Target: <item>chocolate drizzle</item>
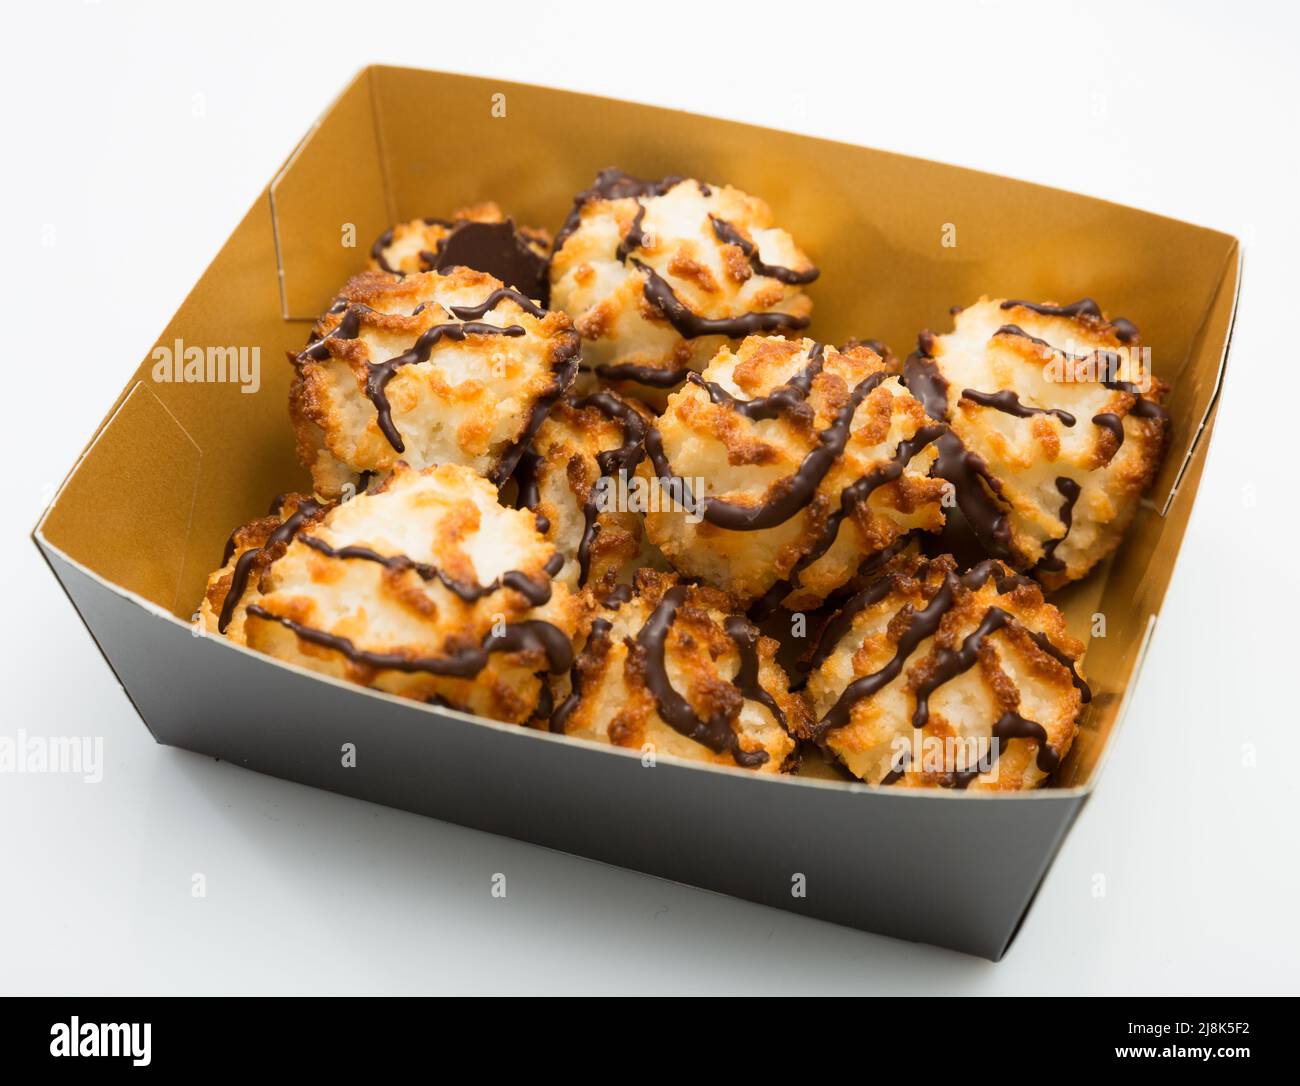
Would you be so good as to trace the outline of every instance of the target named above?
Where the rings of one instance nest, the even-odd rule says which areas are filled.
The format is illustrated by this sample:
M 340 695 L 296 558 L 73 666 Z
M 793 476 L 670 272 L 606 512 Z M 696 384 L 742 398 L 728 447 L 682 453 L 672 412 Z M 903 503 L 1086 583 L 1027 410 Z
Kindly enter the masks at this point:
M 924 728 L 929 720 L 929 698 L 936 689 L 973 667 L 977 661 L 979 648 L 985 637 L 1013 622 L 1013 615 L 995 606 L 988 609 L 976 629 L 964 638 L 960 647 L 954 650 L 936 646 L 932 655 L 933 665 L 926 671 L 924 679 L 916 684 L 915 693 L 916 703 L 912 718 L 913 728 Z
M 1116 318 L 1111 322 L 1111 329 L 1116 338 L 1125 343 L 1130 342 L 1138 336 L 1138 327 L 1126 318 Z
M 760 684 L 757 645 L 760 635 L 760 631 L 742 616 L 732 615 L 725 618 L 724 626 L 728 635 L 736 645 L 740 658 L 740 665 L 732 681 L 745 698 L 757 701 L 767 707 L 781 727 L 788 730 L 786 716 L 772 695 Z
M 505 587 L 518 592 L 533 606 L 540 606 L 549 601 L 553 589 L 549 581 L 536 580 L 521 571 L 510 570 L 486 585 L 458 580 L 433 565 L 417 562 L 405 555 L 383 555 L 366 546 L 352 545 L 337 548 L 316 536 L 300 535 L 300 541 L 318 552 L 337 559 L 354 559 L 375 562 L 394 572 L 412 570 L 424 581 L 437 580 L 465 603 L 473 603 Z M 556 553 L 543 569 L 552 578 L 563 563 L 563 557 Z
M 528 453 L 528 449 L 550 410 L 571 384 L 577 371 L 580 341 L 574 333 L 567 348 L 559 351 L 553 364 L 554 383 L 549 390 L 537 399 L 521 434 L 489 473 L 489 479 L 500 487 L 513 473 Z M 451 312 L 458 318 L 471 321 L 483 316 L 504 299 L 510 298 L 532 315 L 540 319 L 547 316 L 547 311 L 513 289 L 500 287 L 476 306 L 451 306 Z M 539 532 L 545 533 L 549 527 L 549 520 L 539 514 L 537 521 Z M 536 490 L 536 460 L 532 464 L 531 486 Z M 521 494 L 528 477 L 527 468 L 520 480 Z M 531 505 L 537 504 L 535 496 Z
M 851 629 L 856 616 L 863 611 L 885 599 L 898 583 L 898 577 L 888 574 L 852 597 L 833 615 L 821 632 L 815 649 L 808 662 L 808 670 L 815 670 L 821 666 Z
M 552 250 L 553 254 L 559 252 L 570 235 L 579 228 L 582 210 L 592 201 L 661 196 L 684 179 L 677 176 L 669 176 L 657 181 L 648 181 L 636 178 L 615 167 L 609 167 L 599 173 L 592 186 L 577 195 L 570 213 L 555 238 Z
M 1115 372 L 1119 357 L 1116 352 L 1099 349 L 1091 355 L 1073 355 L 1057 348 L 1044 339 L 1033 336 L 1014 324 L 1000 326 L 995 334 L 1006 334 L 1019 336 L 1072 362 L 1087 362 L 1094 359 L 1111 373 Z M 1157 420 L 1166 426 L 1169 422 L 1169 413 L 1159 404 L 1145 398 L 1143 390 L 1135 383 L 1114 379 L 1100 381 L 1101 386 L 1114 391 L 1121 391 L 1133 396 L 1135 401 L 1129 412 L 1133 417 Z M 1094 301 L 1086 298 L 1067 307 L 1038 306 L 1022 301 L 1003 302 L 1002 307 L 1021 306 L 1050 315 L 1072 316 L 1083 315 L 1101 317 Z M 1124 439 L 1122 421 L 1114 413 L 1102 413 L 1092 418 L 1092 422 L 1111 431 L 1121 446 Z M 1136 326 L 1121 317 L 1110 323 L 1112 332 L 1122 343 L 1129 343 L 1139 335 Z
M 1137 418 L 1156 420 L 1167 426 L 1170 420 L 1170 416 L 1165 408 L 1156 402 L 1146 399 L 1140 387 L 1134 383 L 1118 380 L 1102 381 L 1105 388 L 1126 393 L 1135 397 L 1135 402 L 1128 413 Z
M 294 513 L 275 529 L 260 548 L 251 548 L 240 555 L 232 574 L 231 583 L 224 599 L 218 622 L 218 632 L 225 634 L 239 601 L 244 596 L 253 567 L 265 556 L 269 556 L 273 550 L 292 541 L 305 522 L 331 507 L 309 498 L 301 500 Z M 233 553 L 234 536 L 229 543 L 224 565 Z M 273 511 L 280 505 L 278 500 L 273 507 Z
M 881 786 L 888 786 L 893 784 L 902 779 L 910 762 L 910 752 L 904 752 L 898 763 L 891 768 L 879 782 Z
M 535 401 L 523 430 L 510 449 L 501 458 L 488 475 L 489 480 L 499 487 L 512 475 L 520 459 L 531 444 L 550 410 L 572 383 L 577 371 L 580 339 L 573 333 L 568 347 L 557 354 L 553 363 L 554 380 L 550 389 Z
M 939 588 L 923 610 L 914 613 L 907 627 L 899 638 L 895 654 L 884 666 L 875 672 L 858 678 L 848 685 L 831 708 L 815 726 L 813 738 L 820 740 L 830 731 L 843 727 L 849 723 L 853 707 L 860 701 L 873 696 L 895 679 L 900 674 L 907 659 L 923 641 L 935 634 L 943 617 L 952 605 L 958 578 L 948 572 Z
M 779 330 L 797 330 L 806 327 L 811 319 L 780 312 L 752 312 L 729 318 L 708 318 L 698 315 L 679 299 L 670 284 L 651 267 L 633 257 L 628 261 L 645 275 L 644 293 L 647 300 L 656 307 L 677 333 L 687 340 L 715 334 L 737 340 L 756 333 L 766 333 Z
M 619 262 L 625 262 L 631 253 L 643 247 L 646 239 L 642 226 L 646 210 L 645 205 L 640 204 L 628 231 L 621 240 L 616 252 L 616 257 Z
M 401 276 L 405 274 L 389 264 L 385 252 L 393 240 L 395 228 L 389 228 L 376 239 L 371 248 L 370 254 L 382 270 L 390 274 Z M 451 229 L 455 224 L 449 220 L 429 217 L 422 220 L 426 225 L 436 225 Z
M 996 764 L 1003 743 L 1012 739 L 1034 740 L 1037 744 L 1036 763 L 1041 772 L 1052 773 L 1060 765 L 1060 755 L 1048 742 L 1047 731 L 1039 724 L 1025 718 L 1013 711 L 1007 711 L 995 722 L 991 730 L 989 770 Z M 955 771 L 952 775 L 952 786 L 957 789 L 966 788 L 986 770 L 977 766 L 965 770 Z
M 1122 421 L 1117 414 L 1106 412 L 1094 416 L 1091 420 L 1093 424 L 1108 430 L 1116 437 L 1116 450 L 1123 445 L 1125 435 Z
M 1024 308 L 1044 316 L 1063 317 L 1073 319 L 1086 318 L 1101 322 L 1106 322 L 1102 312 L 1096 301 L 1089 297 L 1085 297 L 1075 302 L 1062 306 L 1029 302 L 1015 299 L 1002 302 L 1000 308 L 1004 310 L 1015 308 Z M 1138 329 L 1132 322 L 1124 318 L 1117 318 L 1109 323 L 1111 331 L 1120 342 L 1127 343 L 1138 337 Z
M 602 390 L 572 402 L 574 410 L 593 409 L 621 425 L 624 437 L 623 445 L 595 454 L 598 471 L 583 506 L 584 527 L 576 555 L 579 567 L 579 587 L 588 581 L 591 548 L 600 530 L 599 516 L 600 480 L 622 474 L 629 477 L 643 457 L 644 422 L 636 410 L 612 393 Z M 550 529 L 550 520 L 536 509 L 541 500 L 538 476 L 543 459 L 530 448 L 522 454 L 514 476 L 517 483 L 516 507 L 529 509 L 534 512 L 538 531 L 544 534 Z
M 851 580 L 827 596 L 824 605 L 832 614 L 847 601 L 859 593 L 861 585 L 873 578 L 891 561 L 906 550 L 913 540 L 928 533 L 921 529 L 914 529 L 898 536 L 891 544 L 880 550 L 867 554 L 860 562 Z M 807 661 L 796 661 L 796 667 L 802 672 L 807 672 L 809 668 Z
M 549 726 L 552 732 L 563 734 L 566 730 L 568 718 L 580 703 L 583 665 L 609 648 L 609 633 L 612 628 L 611 620 L 599 617 L 593 620 L 583 653 L 574 661 L 570 674 L 570 692 L 550 717 Z M 616 611 L 632 598 L 632 587 L 626 583 L 614 587 L 600 602 L 604 609 Z
M 775 279 L 788 285 L 804 285 L 815 281 L 820 273 L 819 268 L 812 266 L 803 272 L 783 266 L 767 264 L 762 261 L 759 255 L 758 246 L 740 233 L 732 224 L 717 216 L 709 216 L 716 237 L 724 244 L 731 244 L 739 247 L 748 260 L 755 274 Z
M 467 678 L 477 675 L 487 663 L 487 654 L 480 646 L 463 649 L 453 655 L 444 657 L 422 657 L 414 654 L 378 653 L 360 649 L 349 639 L 301 624 L 286 617 L 276 615 L 255 604 L 248 607 L 248 614 L 261 619 L 279 623 L 304 641 L 337 651 L 353 662 L 377 668 Z
M 822 629 L 815 648 L 808 661 L 807 670 L 816 670 L 828 658 L 851 628 L 856 616 L 862 611 L 884 599 L 893 589 L 898 588 L 903 577 L 896 572 L 886 574 L 845 602 Z M 1013 572 L 997 573 L 998 567 L 996 563 L 986 560 L 973 567 L 968 573 L 971 580 L 967 587 L 979 587 L 997 572 L 995 583 L 999 594 L 1005 594 L 1021 586 L 1040 587 L 1029 578 Z M 1068 667 L 1068 659 L 1053 648 L 1057 659 Z
M 576 401 L 573 406 L 580 411 L 591 407 L 622 426 L 624 440 L 621 446 L 596 453 L 598 476 L 591 486 L 583 508 L 584 528 L 577 552 L 579 567 L 579 586 L 586 584 L 589 575 L 591 547 L 600 530 L 598 518 L 599 484 L 601 479 L 614 478 L 618 475 L 630 476 L 645 455 L 644 447 L 645 423 L 636 410 L 610 392 L 599 391 Z
M 277 622 L 303 640 L 338 652 L 354 663 L 378 669 L 461 678 L 474 678 L 485 667 L 491 654 L 502 652 L 540 652 L 546 656 L 550 673 L 563 673 L 572 663 L 572 649 L 568 638 L 561 630 L 547 622 L 536 620 L 507 625 L 501 635 L 490 631 L 479 646 L 463 648 L 448 656 L 428 657 L 402 652 L 374 652 L 359 648 L 350 640 L 269 612 L 257 604 L 249 605 L 247 614 L 264 620 Z
M 841 491 L 840 508 L 829 516 L 813 546 L 798 559 L 787 578 L 777 582 L 757 602 L 751 610 L 751 616 L 760 621 L 771 614 L 781 602 L 800 585 L 800 575 L 824 556 L 835 543 L 843 520 L 850 515 L 857 506 L 866 501 L 875 490 L 899 477 L 915 455 L 941 437 L 948 430 L 942 423 L 921 427 L 911 438 L 901 440 L 890 460 L 874 469 Z
M 876 694 L 900 675 L 907 660 L 926 639 L 935 635 L 945 614 L 953 607 L 959 589 L 976 590 L 994 576 L 999 595 L 1031 582 L 1019 575 L 1001 575 L 998 562 L 985 561 L 960 576 L 949 570 L 923 610 L 911 612 L 910 620 L 898 639 L 895 654 L 883 667 L 850 683 L 815 728 L 814 737 L 821 741 L 827 733 L 848 724 L 855 704 Z M 996 606 L 988 607 L 977 628 L 964 638 L 958 650 L 936 647 L 915 690 L 916 704 L 912 717 L 913 728 L 924 728 L 929 720 L 929 700 L 936 689 L 976 665 L 982 641 L 996 631 L 1019 623 L 1010 613 Z M 858 614 L 885 599 L 899 583 L 900 574 L 889 574 L 854 598 L 826 625 L 810 663 L 814 668 L 821 665 L 849 632 Z M 1044 727 L 1013 712 L 1005 712 L 993 726 L 991 735 L 999 742 L 1017 737 L 1038 742 L 1037 765 L 1045 773 L 1051 772 L 1059 765 L 1060 755 L 1049 745 Z M 1026 631 L 1037 646 L 1067 669 L 1084 703 L 1092 696 L 1072 662 L 1042 633 Z M 892 784 L 902 777 L 910 760 L 905 755 L 884 777 L 880 784 Z M 965 787 L 980 771 L 953 773 L 953 786 Z
M 538 471 L 543 459 L 531 449 L 526 449 L 521 452 L 513 477 L 517 486 L 516 508 L 526 508 L 534 511 L 536 530 L 543 535 L 549 531 L 551 521 L 536 509 L 540 501 L 540 492 L 538 482 Z
M 995 335 L 1008 335 L 1022 338 L 1037 346 L 1054 354 L 1060 354 L 1066 361 L 1085 362 L 1092 356 L 1071 354 L 1055 347 L 1045 339 L 1034 336 L 1015 324 L 1006 324 L 1001 326 L 995 331 Z
M 455 324 L 439 324 L 433 326 L 420 335 L 411 349 L 384 362 L 368 364 L 369 371 L 365 388 L 366 394 L 376 407 L 380 428 L 394 450 L 400 453 L 405 451 L 404 442 L 391 417 L 391 407 L 386 394 L 386 386 L 400 367 L 427 362 L 434 347 L 443 339 L 462 342 L 470 335 L 499 335 L 513 337 L 526 335 L 526 330 L 520 325 L 499 326 L 476 321 Z
M 402 274 L 388 263 L 385 251 L 392 242 L 394 234 L 394 228 L 389 228 L 380 235 L 372 245 L 370 255 L 379 265 L 382 270 L 390 274 Z
M 600 377 L 609 381 L 628 380 L 656 388 L 674 388 L 687 378 L 693 371 L 688 368 L 664 369 L 651 366 L 632 363 L 598 365 L 592 369 Z
M 552 592 L 552 587 L 549 581 L 536 581 L 521 571 L 511 570 L 503 574 L 500 579 L 500 585 L 515 591 L 524 597 L 531 606 L 541 606 L 550 600 Z
M 1044 544 L 1042 556 L 1035 567 L 1036 571 L 1056 573 L 1064 571 L 1067 567 L 1063 561 L 1055 557 L 1055 552 L 1060 543 L 1064 541 L 1071 531 L 1073 519 L 1073 510 L 1082 491 L 1078 483 L 1068 477 L 1062 476 L 1055 480 L 1056 488 L 1064 500 L 1058 515 L 1066 530 L 1061 536 L 1048 541 Z
M 809 350 L 807 364 L 785 383 L 766 395 L 746 400 L 735 397 L 720 385 L 706 380 L 698 373 L 687 371 L 687 379 L 705 390 L 714 405 L 728 405 L 739 414 L 756 421 L 777 418 L 783 411 L 808 416 L 812 413 L 805 403 L 814 379 L 822 370 L 824 362 L 824 345 L 818 342 Z
M 392 276 L 404 276 L 405 272 L 400 272 L 390 264 L 383 251 L 392 244 L 395 228 L 391 227 L 374 239 L 374 245 L 370 246 L 370 258 L 377 261 L 381 268 Z M 441 226 L 448 231 L 457 223 L 449 219 L 435 219 L 430 217 L 420 220 L 426 226 Z
M 769 756 L 765 750 L 749 751 L 740 748 L 738 735 L 732 730 L 729 715 L 719 712 L 704 721 L 698 717 L 687 700 L 674 689 L 667 673 L 665 662 L 666 639 L 675 617 L 687 596 L 688 586 L 677 585 L 667 591 L 637 636 L 636 644 L 644 654 L 644 674 L 646 686 L 655 700 L 660 716 L 679 733 L 717 753 L 730 753 L 738 766 L 751 768 L 767 763 Z
M 1042 651 L 1049 655 L 1069 671 L 1073 686 L 1080 691 L 1082 703 L 1087 704 L 1092 700 L 1092 695 L 1089 685 L 1078 673 L 1074 661 L 1063 652 L 1044 634 L 1036 631 L 1028 630 L 1029 635 Z
M 1024 308 L 1041 315 L 1072 318 L 1089 317 L 1099 320 L 1104 319 L 1101 310 L 1096 301 L 1089 297 L 1085 297 L 1073 303 L 1063 306 L 1039 303 L 1016 299 L 1003 301 L 999 307 L 1004 310 L 1015 308 Z
M 527 652 L 544 654 L 548 662 L 548 670 L 553 674 L 560 674 L 571 666 L 573 659 L 573 651 L 569 636 L 557 627 L 544 620 L 526 620 L 519 622 L 507 624 L 501 634 L 489 632 L 483 642 L 486 653 L 507 652 Z
M 1066 427 L 1073 427 L 1077 421 L 1074 415 L 1062 409 L 1033 407 L 1021 403 L 1017 394 L 1011 389 L 990 393 L 981 392 L 970 389 L 964 389 L 961 394 L 961 398 L 969 400 L 982 406 L 989 407 L 1020 418 L 1029 418 L 1039 414 L 1047 414 L 1057 417 Z
M 548 311 L 518 290 L 510 287 L 502 287 L 491 292 L 482 302 L 472 306 L 450 306 L 450 312 L 459 319 L 473 321 L 482 318 L 487 312 L 492 311 L 502 299 L 511 299 L 521 308 L 536 318 L 543 319 L 548 315 Z
M 308 360 L 320 362 L 326 361 L 330 356 L 326 341 L 331 340 L 353 340 L 359 335 L 361 315 L 375 311 L 362 303 L 348 303 L 343 299 L 333 305 L 328 312 L 332 314 L 343 313 L 342 317 L 338 325 L 323 337 L 313 332 L 308 345 L 294 360 L 298 364 Z
M 570 673 L 570 691 L 566 698 L 550 716 L 549 729 L 554 733 L 561 734 L 565 732 L 568 719 L 581 701 L 582 664 L 598 652 L 603 652 L 608 646 L 608 635 L 613 626 L 609 620 L 597 617 L 592 623 L 585 649 L 581 657 L 574 661 Z
M 661 436 L 655 426 L 646 427 L 645 446 L 658 477 L 663 482 L 677 481 L 684 507 L 699 511 L 704 520 L 718 527 L 739 531 L 763 530 L 781 524 L 809 504 L 831 467 L 843 452 L 849 438 L 852 420 L 859 406 L 869 393 L 890 376 L 886 371 L 879 371 L 868 376 L 853 389 L 848 401 L 836 415 L 831 425 L 817 434 L 817 446 L 807 453 L 795 474 L 779 481 L 769 488 L 770 498 L 754 506 L 745 506 L 710 497 L 698 498 L 693 495 L 686 481 L 675 476 L 663 448 Z
M 958 509 L 983 550 L 997 558 L 1008 561 L 1011 557 L 1009 520 L 994 498 L 1000 488 L 982 456 L 966 447 L 949 428 L 935 443 L 939 453 L 930 475 L 946 480 L 952 486 Z M 948 383 L 929 354 L 930 344 L 923 334 L 920 351 L 913 353 L 904 364 L 903 383 L 920 401 L 932 418 L 946 423 L 948 417 Z M 953 529 L 946 527 L 945 536 L 951 536 Z M 948 521 L 954 520 L 950 509 Z
M 630 584 L 624 583 L 614 586 L 601 602 L 602 607 L 615 610 L 623 604 L 629 602 L 632 597 L 632 588 Z

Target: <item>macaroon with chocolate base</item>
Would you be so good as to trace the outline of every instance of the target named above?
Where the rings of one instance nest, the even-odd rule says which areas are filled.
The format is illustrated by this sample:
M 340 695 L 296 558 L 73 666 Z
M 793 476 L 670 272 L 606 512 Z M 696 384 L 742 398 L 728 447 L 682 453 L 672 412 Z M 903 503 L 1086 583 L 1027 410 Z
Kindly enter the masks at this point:
M 414 699 L 439 703 L 506 722 L 524 722 L 535 713 L 546 688 L 542 676 L 567 673 L 586 622 L 587 604 L 554 579 L 564 560 L 537 531 L 531 513 L 502 507 L 494 486 L 465 467 L 447 464 L 416 471 L 399 462 L 387 479 L 349 501 L 329 506 L 295 494 L 278 500 L 273 514 L 235 531 L 220 568 L 211 575 L 199 613 L 205 629 L 277 658 L 354 683 Z
M 671 397 L 663 415 L 646 433 L 647 460 L 637 470 L 660 485 L 673 482 L 689 506 L 674 503 L 646 516 L 647 534 L 678 570 L 728 591 L 758 619 L 783 605 L 791 609 L 813 608 L 852 578 L 863 563 L 912 531 L 937 531 L 943 524 L 944 482 L 929 477 L 944 426 L 933 421 L 877 352 L 864 342 L 843 350 L 811 341 L 754 336 L 735 349 L 724 346 L 705 369 Z M 705 479 L 708 494 L 682 490 L 683 479 Z
M 553 304 L 571 314 L 584 341 L 583 362 L 600 379 L 659 402 L 691 372 L 700 370 L 721 346 L 749 335 L 796 332 L 809 324 L 812 302 L 803 290 L 819 272 L 786 231 L 774 225 L 772 212 L 763 201 L 731 187 L 672 177 L 651 183 L 610 168 L 599 175 L 593 186 L 579 195 L 569 217 L 557 236 L 550 271 Z
M 397 224 L 376 239 L 370 251 L 369 269 L 400 275 L 431 271 L 445 271 L 461 266 L 488 274 L 544 305 L 549 300 L 549 257 L 552 240 L 547 230 L 517 225 L 494 202 L 483 202 L 456 210 L 450 218 L 423 218 Z
M 550 408 L 570 385 L 576 371 L 579 341 L 567 316 L 551 311 L 489 275 L 461 267 L 447 273 L 429 272 L 399 276 L 367 271 L 348 282 L 326 314 L 316 324 L 307 347 L 291 358 L 296 373 L 290 389 L 290 413 L 296 430 L 299 459 L 311 473 L 316 494 L 334 500 L 365 471 L 382 476 L 400 460 L 417 469 L 436 463 L 462 464 L 500 484 L 510 475 Z
M 1109 321 L 1092 298 L 1065 305 L 986 298 L 956 313 L 953 331 L 943 335 L 921 334 L 918 350 L 905 362 L 904 380 L 935 419 L 947 422 L 951 432 L 941 440 L 935 472 L 954 486 L 958 516 L 949 516 L 950 529 L 963 523 L 975 545 L 971 547 L 946 534 L 940 546 L 999 559 L 1032 574 L 1050 588 L 1081 578 L 1118 547 L 1144 493 L 1152 484 L 1170 438 L 1169 416 L 1161 404 L 1168 389 L 1152 372 L 1136 326 L 1120 317 Z
M 1058 767 L 1074 740 L 1082 708 L 1092 695 L 1081 673 L 1082 644 L 1069 635 L 1063 614 L 1044 599 L 1040 584 L 991 559 L 960 573 L 950 555 L 932 559 L 904 555 L 891 561 L 872 584 L 843 604 L 824 626 L 807 663 L 812 671 L 807 686 L 815 721 L 800 737 L 820 744 L 858 778 L 876 785 L 1008 791 L 1036 788 Z
M 792 770 L 797 746 L 791 733 L 812 726 L 804 697 L 790 691 L 788 678 L 775 659 L 777 642 L 760 634 L 724 593 L 710 587 L 681 583 L 675 575 L 641 569 L 629 584 L 597 596 L 589 636 L 570 673 L 552 680 L 554 709 L 542 725 L 551 731 L 650 753 L 767 773 Z

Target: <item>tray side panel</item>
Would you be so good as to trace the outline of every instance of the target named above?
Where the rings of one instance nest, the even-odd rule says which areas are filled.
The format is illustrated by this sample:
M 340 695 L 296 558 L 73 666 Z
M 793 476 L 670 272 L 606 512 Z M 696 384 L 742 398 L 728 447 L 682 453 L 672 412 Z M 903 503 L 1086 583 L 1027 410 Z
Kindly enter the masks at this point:
M 855 928 L 943 946 L 996 960 L 1003 953 L 1083 797 L 1076 793 L 960 804 L 936 798 L 816 786 L 668 764 L 645 768 L 637 758 L 538 733 L 478 723 L 330 683 L 281 667 L 145 611 L 46 547 L 43 551 L 157 740 L 224 759 L 246 768 L 637 870 Z M 342 744 L 356 744 L 356 767 L 343 767 Z M 801 878 L 807 896 L 793 893 Z

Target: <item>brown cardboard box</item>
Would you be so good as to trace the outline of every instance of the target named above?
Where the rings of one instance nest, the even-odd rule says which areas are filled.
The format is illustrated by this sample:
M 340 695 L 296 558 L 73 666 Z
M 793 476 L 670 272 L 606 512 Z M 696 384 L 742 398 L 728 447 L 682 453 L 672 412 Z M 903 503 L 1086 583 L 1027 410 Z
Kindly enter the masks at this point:
M 246 395 L 238 384 L 158 383 L 146 356 L 37 527 L 35 539 L 155 738 L 266 772 L 571 851 L 830 920 L 997 958 L 1005 951 L 1064 835 L 1093 787 L 1137 676 L 1180 546 L 1209 445 L 1239 284 L 1239 243 L 1230 236 L 1102 201 L 898 155 L 590 96 L 432 72 L 376 67 L 362 71 L 296 148 L 159 337 L 159 343 L 259 347 L 262 387 Z M 295 460 L 285 404 L 291 367 L 278 361 L 305 341 L 309 323 L 364 261 L 368 242 L 393 222 L 493 198 L 525 222 L 556 225 L 597 170 L 613 163 L 644 177 L 675 173 L 732 183 L 764 197 L 824 270 L 814 289 L 816 338 L 879 337 L 904 354 L 920 328 L 947 329 L 947 308 L 984 294 L 1069 300 L 1088 294 L 1139 323 L 1157 374 L 1172 385 L 1173 448 L 1119 555 L 1059 598 L 1075 634 L 1088 642 L 1087 671 L 1096 695 L 1054 787 L 1028 795 L 919 794 L 662 762 L 649 773 L 629 753 L 479 720 L 313 676 L 217 639 L 196 636 L 190 619 L 231 528 L 261 513 L 273 493 L 310 486 Z M 340 743 L 359 743 L 357 767 L 341 767 Z M 1089 638 L 1094 613 L 1106 615 L 1106 636 Z M 956 226 L 957 247 L 939 244 L 946 224 Z M 806 897 L 791 894 L 796 874 L 804 876 Z

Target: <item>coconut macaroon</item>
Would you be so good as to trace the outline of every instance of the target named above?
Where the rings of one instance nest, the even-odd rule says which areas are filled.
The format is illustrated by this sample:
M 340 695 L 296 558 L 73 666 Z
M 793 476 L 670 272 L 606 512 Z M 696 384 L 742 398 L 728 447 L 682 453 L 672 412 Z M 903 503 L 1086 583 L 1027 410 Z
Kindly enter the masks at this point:
M 800 329 L 808 325 L 812 304 L 803 289 L 819 272 L 786 231 L 773 226 L 771 211 L 763 201 L 735 189 L 675 177 L 649 183 L 608 168 L 576 200 L 571 215 L 557 236 L 550 271 L 552 303 L 572 316 L 584 342 L 584 365 L 604 380 L 627 382 L 630 390 L 674 388 L 712 357 L 723 343 L 750 335 Z
M 705 586 L 681 584 L 674 575 L 641 569 L 630 586 L 621 586 L 600 600 L 586 645 L 568 676 L 554 682 L 554 708 L 548 721 L 551 731 L 662 755 L 776 773 L 792 768 L 796 744 L 790 733 L 809 730 L 812 721 L 804 697 L 790 692 L 788 678 L 774 658 L 778 645 L 736 612 L 726 594 Z
M 421 218 L 395 225 L 379 237 L 371 247 L 369 269 L 402 275 L 463 266 L 490 274 L 544 304 L 549 288 L 547 273 L 551 238 L 546 230 L 514 224 L 494 202 L 483 202 L 459 209 L 449 218 Z
M 816 722 L 800 736 L 818 742 L 858 778 L 872 784 L 1007 791 L 1036 787 L 1055 769 L 1073 742 L 1082 705 L 1091 697 L 1078 668 L 1084 647 L 1068 634 L 1062 613 L 1044 600 L 1039 584 L 990 559 L 960 574 L 950 555 L 932 560 L 913 557 L 896 558 L 873 585 L 846 603 L 829 621 L 812 656 L 808 687 Z
M 536 513 L 538 529 L 566 556 L 559 578 L 573 587 L 627 583 L 636 569 L 646 567 L 666 568 L 666 562 L 646 538 L 643 526 L 643 482 L 633 473 L 644 456 L 643 436 L 653 417 L 643 406 L 606 389 L 579 397 L 567 397 L 553 407 L 517 468 L 518 504 Z
M 417 469 L 436 463 L 463 464 L 499 483 L 506 479 L 549 408 L 574 378 L 579 341 L 567 316 L 549 311 L 491 276 L 462 267 L 447 274 L 428 272 L 401 277 L 366 271 L 348 282 L 330 310 L 315 324 L 309 345 L 292 359 L 296 372 L 289 396 L 300 461 L 311 471 L 316 494 L 334 499 L 365 474 L 385 473 L 400 460 Z
M 782 604 L 794 610 L 813 607 L 909 532 L 941 528 L 946 484 L 929 476 L 937 454 L 933 444 L 945 428 L 931 420 L 874 348 L 864 342 L 841 350 L 810 341 L 750 336 L 735 350 L 724 346 L 704 371 L 670 397 L 665 413 L 645 436 L 648 459 L 639 472 L 655 481 L 661 495 L 645 518 L 648 536 L 678 570 L 731 592 L 742 604 L 761 603 L 756 618 Z
M 945 335 L 921 334 L 919 351 L 907 361 L 904 380 L 936 419 L 947 420 L 953 434 L 942 443 L 938 471 L 954 485 L 961 514 L 984 553 L 1032 573 L 1050 588 L 1080 578 L 1118 546 L 1144 492 L 1153 481 L 1169 439 L 1169 416 L 1161 405 L 1167 387 L 1153 375 L 1136 327 L 1124 319 L 1108 320 L 1090 298 L 1067 306 L 985 298 L 956 314 L 954 331 Z
M 494 487 L 465 467 L 447 464 L 416 472 L 400 463 L 386 481 L 346 502 L 328 507 L 298 495 L 280 500 L 273 515 L 235 531 L 222 568 L 211 575 L 200 615 L 205 629 L 279 659 L 365 686 L 510 722 L 523 722 L 535 712 L 544 691 L 543 673 L 567 673 L 584 620 L 585 603 L 553 579 L 562 559 L 535 529 L 531 513 L 501 507 Z

